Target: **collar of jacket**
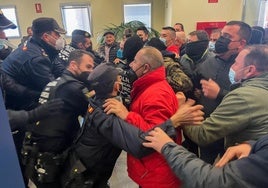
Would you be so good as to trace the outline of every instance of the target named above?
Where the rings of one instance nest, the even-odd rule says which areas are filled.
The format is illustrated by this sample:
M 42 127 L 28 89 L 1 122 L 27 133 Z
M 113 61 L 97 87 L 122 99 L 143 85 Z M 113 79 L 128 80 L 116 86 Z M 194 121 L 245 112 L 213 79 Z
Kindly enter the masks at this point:
M 214 56 L 218 59 L 219 59 L 225 63 L 232 63 L 233 64 L 234 63 L 236 58 L 238 55 L 239 54 L 235 54 L 231 55 L 227 60 L 220 58 L 218 55 Z
M 47 54 L 48 55 L 50 60 L 53 61 L 56 57 L 58 54 L 60 52 L 53 47 L 45 42 L 41 39 L 34 36 L 32 37 L 31 37 L 30 41 L 33 43 L 37 44 L 39 46 L 44 49 L 44 50 Z
M 197 64 L 203 61 L 204 57 L 205 59 L 207 55 L 209 52 L 207 48 L 199 59 L 195 61 L 192 59 L 186 54 L 185 55 L 186 59 L 187 59 L 195 64 Z
M 260 85 L 262 85 L 263 89 L 264 89 L 268 90 L 268 84 L 265 83 L 268 83 L 268 72 L 264 72 L 266 73 L 263 73 L 257 76 L 243 80 L 240 82 L 233 84 L 230 86 L 230 90 L 233 90 L 243 86 L 252 86 L 259 85 L 256 87 L 260 87 Z M 264 84 L 260 84 L 261 83 L 262 83 Z
M 164 66 L 162 66 L 144 75 L 136 80 L 133 84 L 133 88 L 131 92 L 131 98 L 134 99 L 134 98 L 145 90 L 152 85 L 158 82 L 165 80 L 166 75 L 165 74 L 165 70 Z
M 64 71 L 62 75 L 62 77 L 63 77 L 70 79 L 74 79 L 78 81 L 76 82 L 82 82 L 80 81 L 79 81 L 75 75 L 67 69 L 65 70 Z

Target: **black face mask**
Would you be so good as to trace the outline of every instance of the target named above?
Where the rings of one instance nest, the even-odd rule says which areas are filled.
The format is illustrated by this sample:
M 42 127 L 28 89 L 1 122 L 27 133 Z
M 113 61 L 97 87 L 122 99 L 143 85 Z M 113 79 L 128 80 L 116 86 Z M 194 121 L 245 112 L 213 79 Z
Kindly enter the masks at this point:
M 129 97 L 130 95 L 131 90 L 132 88 L 133 82 L 137 80 L 138 78 L 135 72 L 129 67 L 127 70 L 124 70 L 123 74 L 121 74 L 123 86 L 122 88 L 121 95 L 124 97 Z
M 92 52 L 92 46 L 91 46 L 85 49 L 87 50 L 85 51 Z
M 215 44 L 215 52 L 218 54 L 224 53 L 228 51 L 229 50 L 228 47 L 231 41 L 231 40 L 222 36 L 218 39 L 217 40 Z
M 88 78 L 90 74 L 91 73 L 87 71 L 83 71 L 85 72 L 82 72 L 78 75 L 76 77 L 79 81 L 83 82 L 88 89 L 91 89 L 90 82 L 89 84 Z
M 203 40 L 201 41 L 191 42 L 186 44 L 186 46 L 185 51 L 188 56 L 193 60 L 195 61 L 200 59 L 204 53 L 208 46 L 208 42 L 210 41 L 207 40 Z

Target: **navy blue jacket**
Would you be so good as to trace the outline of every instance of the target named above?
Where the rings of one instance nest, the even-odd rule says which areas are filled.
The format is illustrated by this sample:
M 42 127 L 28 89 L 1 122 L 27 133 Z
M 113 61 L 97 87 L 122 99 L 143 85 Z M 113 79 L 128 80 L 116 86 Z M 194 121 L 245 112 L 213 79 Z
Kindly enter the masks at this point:
M 15 84 L 19 84 L 31 90 L 41 93 L 46 84 L 53 80 L 60 75 L 59 71 L 55 70 L 55 66 L 52 62 L 58 53 L 57 50 L 40 39 L 32 37 L 29 41 L 21 45 L 4 60 L 2 64 L 2 71 L 15 81 L 13 86 L 12 84 L 9 88 L 5 88 L 7 91 L 7 107 L 18 110 L 23 109 L 31 109 L 36 106 L 37 102 L 27 96 L 10 92 L 8 92 L 14 90 L 11 88 L 16 87 Z M 57 75 L 53 74 L 57 71 Z

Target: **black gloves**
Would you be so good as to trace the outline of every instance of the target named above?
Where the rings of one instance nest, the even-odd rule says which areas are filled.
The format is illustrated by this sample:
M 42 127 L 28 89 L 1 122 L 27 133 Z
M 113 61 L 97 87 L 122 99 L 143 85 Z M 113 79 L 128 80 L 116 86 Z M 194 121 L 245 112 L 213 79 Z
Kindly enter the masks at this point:
M 28 123 L 33 123 L 39 121 L 52 115 L 56 115 L 60 113 L 63 107 L 64 103 L 61 99 L 54 99 L 50 101 L 49 101 L 46 103 L 41 105 L 30 111 L 28 111 Z

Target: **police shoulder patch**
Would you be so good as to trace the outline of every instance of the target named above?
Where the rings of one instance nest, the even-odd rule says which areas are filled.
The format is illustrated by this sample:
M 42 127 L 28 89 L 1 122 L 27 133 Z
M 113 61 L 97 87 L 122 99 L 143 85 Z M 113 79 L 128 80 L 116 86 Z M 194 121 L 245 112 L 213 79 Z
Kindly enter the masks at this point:
M 88 111 L 87 109 L 88 113 L 92 114 L 91 113 L 95 110 L 94 109 L 89 103 L 88 107 Z

